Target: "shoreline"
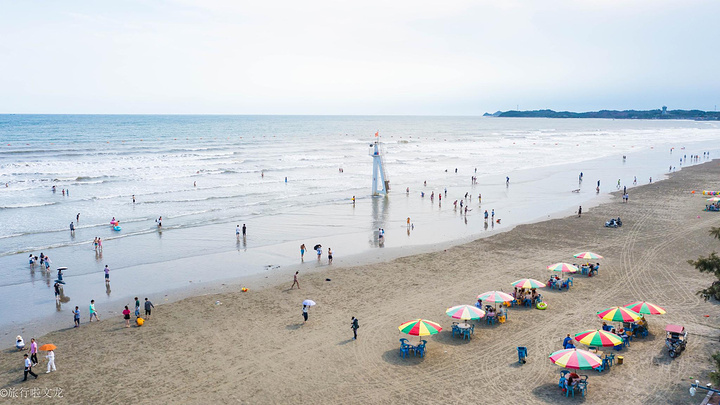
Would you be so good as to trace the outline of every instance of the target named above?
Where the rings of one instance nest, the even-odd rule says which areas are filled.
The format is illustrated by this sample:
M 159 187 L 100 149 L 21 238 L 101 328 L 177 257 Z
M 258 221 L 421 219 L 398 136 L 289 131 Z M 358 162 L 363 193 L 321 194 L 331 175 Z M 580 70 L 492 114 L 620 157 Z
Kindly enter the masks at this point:
M 302 291 L 287 290 L 292 279 L 245 293 L 236 292 L 190 297 L 171 304 L 160 305 L 143 328 L 123 329 L 120 316 L 105 318 L 100 323 L 51 333 L 38 340 L 58 344 L 58 372 L 18 386 L 21 373 L 16 350 L 4 350 L 0 356 L 0 387 L 63 386 L 69 402 L 128 401 L 145 402 L 168 401 L 181 392 L 188 403 L 224 398 L 233 402 L 272 403 L 290 400 L 300 403 L 347 403 L 390 402 L 435 398 L 453 402 L 473 393 L 480 384 L 489 395 L 502 400 L 524 396 L 529 403 L 565 402 L 556 385 L 560 368 L 549 363 L 545 356 L 558 348 L 564 334 L 599 326 L 600 322 L 593 314 L 600 309 L 642 298 L 667 308 L 669 315 L 649 317 L 651 337 L 633 343 L 623 353 L 627 363 L 602 374 L 591 372 L 587 403 L 606 403 L 603 393 L 625 383 L 624 395 L 642 402 L 687 403 L 688 376 L 706 381 L 718 326 L 720 306 L 704 302 L 694 292 L 711 279 L 687 265 L 686 259 L 708 254 L 718 244 L 707 235 L 708 227 L 720 225 L 720 216 L 701 212 L 705 199 L 683 190 L 719 187 L 717 160 L 675 173 L 666 181 L 638 187 L 630 204 L 622 204 L 617 196 L 578 217 L 565 217 L 518 226 L 512 230 L 443 250 L 358 266 L 326 268 L 301 277 Z M 401 359 L 397 354 L 398 323 L 420 316 L 448 326 L 452 320 L 444 315 L 444 307 L 471 302 L 476 294 L 491 289 L 511 290 L 509 282 L 521 277 L 548 278 L 544 265 L 563 260 L 579 250 L 592 250 L 605 255 L 598 277 L 575 276 L 575 285 L 567 292 L 541 291 L 549 307 L 546 311 L 512 308 L 506 325 L 479 325 L 471 342 L 456 340 L 446 331 L 429 338 L 427 358 Z M 672 361 L 666 354 L 662 329 L 667 322 L 687 326 L 692 340 L 686 352 Z M 298 303 L 307 297 L 317 301 L 307 325 L 302 325 Z M 350 315 L 361 318 L 360 341 L 348 340 Z M 154 389 L 136 387 L 129 391 L 116 381 L 155 380 Z M 606 229 L 600 223 L 619 212 L 625 223 L 621 229 Z M 518 368 L 514 346 L 529 347 L 529 363 Z M 208 361 L 232 358 L 232 363 L 208 370 Z M 89 380 L 98 391 L 85 389 Z

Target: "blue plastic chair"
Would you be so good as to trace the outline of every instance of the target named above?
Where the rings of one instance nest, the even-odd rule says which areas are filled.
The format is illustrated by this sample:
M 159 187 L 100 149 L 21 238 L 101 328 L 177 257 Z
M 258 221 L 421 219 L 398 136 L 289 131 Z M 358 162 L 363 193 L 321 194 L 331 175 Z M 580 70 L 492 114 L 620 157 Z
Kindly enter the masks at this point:
M 461 333 L 460 328 L 458 328 L 456 324 L 453 324 L 452 327 L 452 336 L 454 337 L 456 333 L 460 334 Z
M 558 385 L 560 389 L 564 388 L 566 380 L 564 376 L 564 375 L 560 377 Z
M 526 362 L 527 352 L 527 348 L 525 347 L 517 347 L 518 357 L 518 363 L 523 364 L 527 363 Z
M 570 286 L 573 286 L 574 281 L 574 277 L 572 276 L 567 279 Z
M 607 360 L 603 359 L 603 360 L 600 365 L 596 368 L 594 370 L 599 372 L 603 372 L 605 369 L 607 364 Z
M 566 397 L 569 397 L 571 393 L 574 399 L 574 387 L 568 385 L 566 380 L 563 387 L 566 391 Z
M 467 329 L 465 329 L 462 331 L 463 335 L 463 340 L 470 340 L 471 338 L 471 332 L 469 328 Z
M 405 345 L 401 345 L 400 349 L 400 353 L 401 357 L 406 358 L 404 357 L 409 356 L 409 346 Z
M 496 321 L 496 317 L 494 316 L 488 316 L 487 318 L 486 316 L 487 322 L 487 324 L 492 325 L 494 325 Z
M 425 343 L 422 343 L 415 347 L 414 354 L 417 356 L 419 353 L 420 357 L 424 357 L 425 349 Z
M 613 366 L 615 361 L 615 354 L 606 354 L 605 357 L 608 361 L 608 365 L 611 366 Z

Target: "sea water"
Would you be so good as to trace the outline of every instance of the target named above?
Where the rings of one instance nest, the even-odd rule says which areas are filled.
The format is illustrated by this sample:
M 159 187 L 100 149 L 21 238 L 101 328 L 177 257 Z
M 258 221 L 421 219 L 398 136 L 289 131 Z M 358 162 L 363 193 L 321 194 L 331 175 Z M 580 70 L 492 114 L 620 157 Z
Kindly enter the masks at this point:
M 131 296 L 153 294 L 195 283 L 213 282 L 287 268 L 300 262 L 300 243 L 333 248 L 336 259 L 369 256 L 391 247 L 399 255 L 405 248 L 457 243 L 555 214 L 570 214 L 597 198 L 596 183 L 600 181 L 601 196 L 620 185 L 631 187 L 636 176 L 640 185 L 688 165 L 708 161 L 703 151 L 718 156 L 719 123 L 687 121 L 582 120 L 457 117 L 260 116 L 0 115 L 0 326 L 22 323 L 106 295 L 98 304 L 112 305 Z M 387 197 L 371 197 L 372 161 L 367 149 L 379 131 L 391 191 Z M 56 307 L 52 286 L 58 266 L 66 266 L 64 293 L 72 297 Z M 43 253 L 51 258 L 50 273 L 28 266 L 28 255 Z M 501 223 L 483 220 L 483 211 L 494 209 Z M 102 268 L 111 267 L 112 289 L 104 285 Z M 247 238 L 236 238 L 235 226 L 247 224 Z M 103 239 L 103 252 L 96 252 L 91 243 L 96 236 Z M 313 250 L 305 254 L 306 265 L 318 266 Z M 455 199 L 470 207 L 467 215 L 453 207 Z M 111 218 L 120 220 L 121 231 L 111 229 Z M 386 231 L 383 243 L 377 238 L 380 227 Z M 698 161 L 689 160 L 689 155 L 701 155 Z M 162 228 L 154 222 L 162 215 Z M 413 227 L 405 226 L 409 216 Z M 584 182 L 577 181 L 582 170 Z M 68 230 L 73 221 L 76 232 Z

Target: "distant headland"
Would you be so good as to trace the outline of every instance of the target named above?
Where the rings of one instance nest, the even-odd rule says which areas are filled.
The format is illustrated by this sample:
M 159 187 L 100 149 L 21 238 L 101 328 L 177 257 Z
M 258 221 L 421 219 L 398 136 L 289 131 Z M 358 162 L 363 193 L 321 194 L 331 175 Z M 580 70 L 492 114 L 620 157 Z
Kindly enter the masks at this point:
M 716 111 L 688 110 L 668 110 L 664 105 L 662 109 L 652 110 L 625 110 L 621 111 L 613 110 L 603 110 L 591 112 L 576 112 L 547 110 L 519 111 L 514 110 L 508 111 L 498 111 L 492 114 L 486 113 L 482 116 L 493 117 L 520 117 L 543 118 L 592 118 L 615 119 L 671 119 L 720 121 L 720 112 Z

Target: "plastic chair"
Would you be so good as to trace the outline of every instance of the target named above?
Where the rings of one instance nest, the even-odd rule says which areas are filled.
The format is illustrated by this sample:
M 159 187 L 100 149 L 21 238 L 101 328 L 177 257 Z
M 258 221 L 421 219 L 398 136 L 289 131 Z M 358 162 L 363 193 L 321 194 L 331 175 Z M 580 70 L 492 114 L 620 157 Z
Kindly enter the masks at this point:
M 419 353 L 420 357 L 424 357 L 425 349 L 425 343 L 422 343 L 416 347 L 414 351 L 416 357 Z
M 587 382 L 585 381 L 580 381 L 576 386 L 578 390 L 582 394 L 583 398 L 586 394 L 587 386 Z
M 518 357 L 518 363 L 523 364 L 527 363 L 526 362 L 527 352 L 527 348 L 525 347 L 517 347 Z
M 608 360 L 608 365 L 611 366 L 613 366 L 615 362 L 615 354 L 606 354 L 604 358 Z
M 487 319 L 487 324 L 492 325 L 494 325 L 496 321 L 496 317 L 494 316 L 488 316 Z
M 455 324 L 453 324 L 452 327 L 452 336 L 454 337 L 456 333 L 461 333 L 460 328 Z
M 574 399 L 574 393 L 575 387 L 568 385 L 566 381 L 563 388 L 566 390 L 566 397 L 569 397 L 571 393 L 573 397 Z
M 500 324 L 504 324 L 506 320 L 506 317 L 501 315 L 499 316 L 498 317 L 498 321 Z
M 566 380 L 564 375 L 560 377 L 558 385 L 560 389 L 564 388 Z M 567 372 L 568 371 L 564 372 L 567 373 Z
M 405 345 L 401 345 L 400 349 L 400 353 L 401 357 L 406 358 L 404 357 L 409 356 L 409 346 Z
M 607 360 L 603 359 L 603 360 L 600 365 L 596 368 L 594 370 L 599 372 L 603 372 L 604 371 L 607 364 Z
M 574 286 L 574 277 L 572 276 L 567 279 L 570 286 Z
M 469 327 L 468 329 L 465 329 L 462 331 L 463 335 L 463 340 L 467 339 L 468 340 L 472 339 L 471 338 L 471 335 Z

